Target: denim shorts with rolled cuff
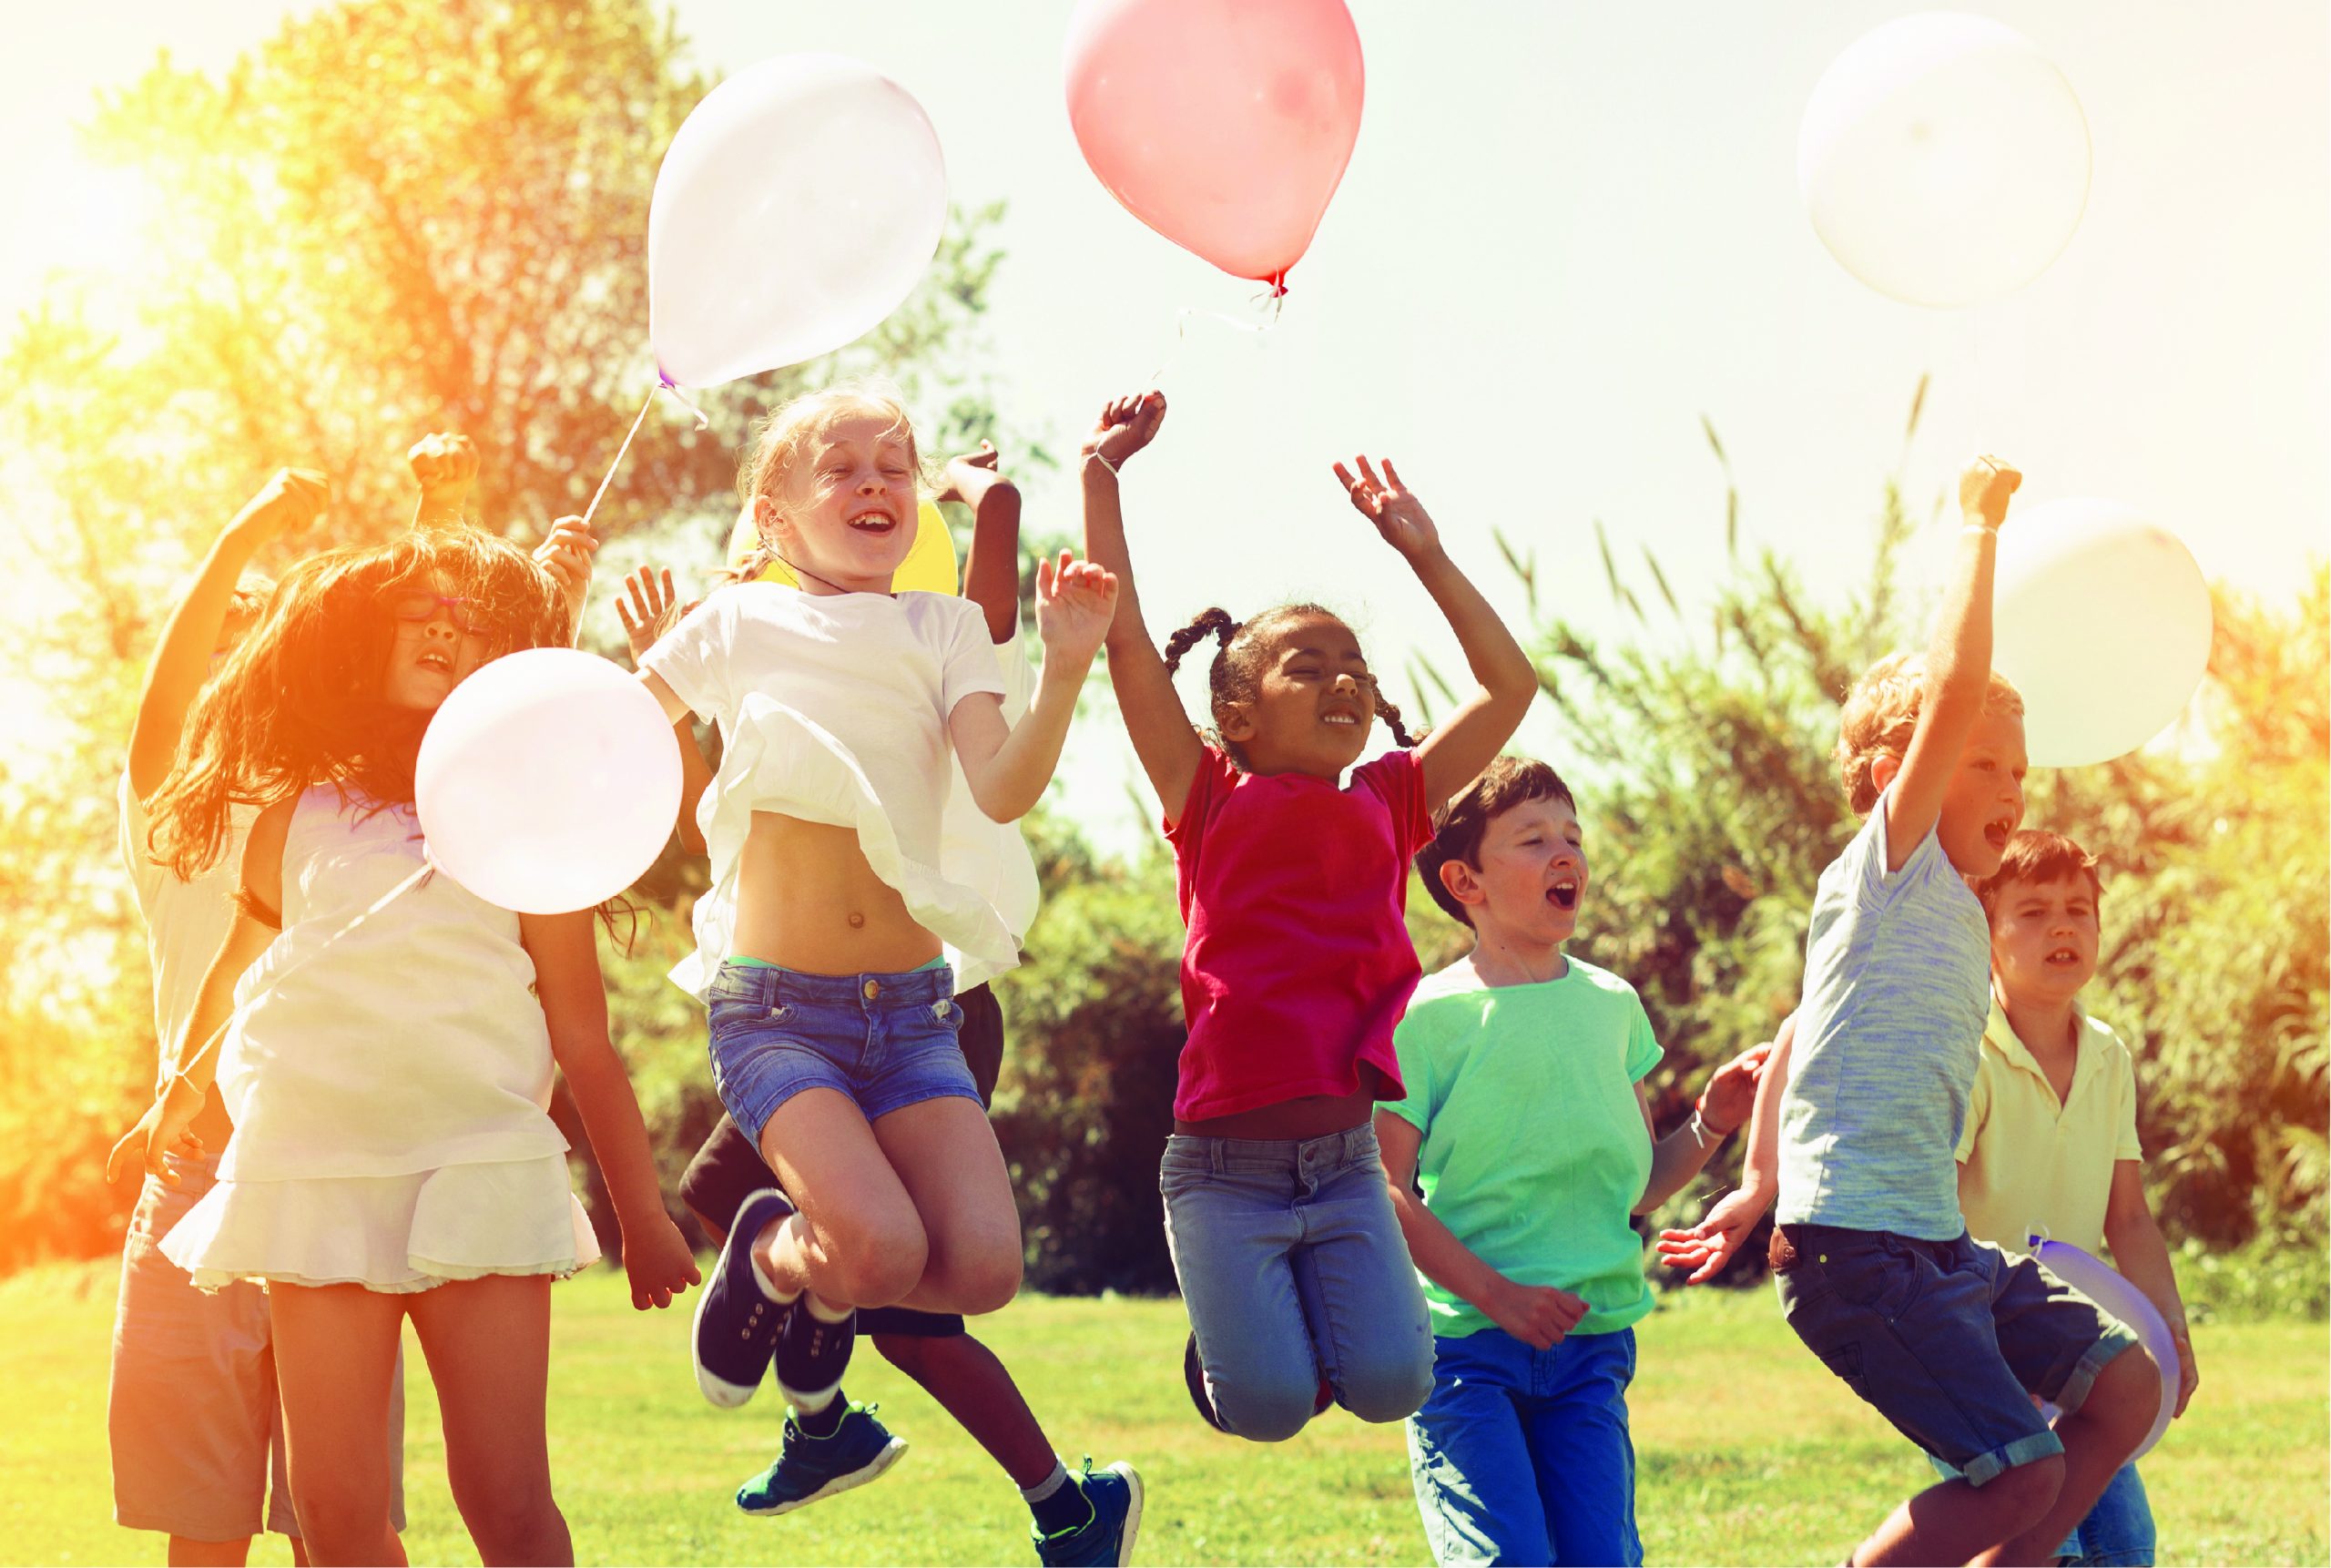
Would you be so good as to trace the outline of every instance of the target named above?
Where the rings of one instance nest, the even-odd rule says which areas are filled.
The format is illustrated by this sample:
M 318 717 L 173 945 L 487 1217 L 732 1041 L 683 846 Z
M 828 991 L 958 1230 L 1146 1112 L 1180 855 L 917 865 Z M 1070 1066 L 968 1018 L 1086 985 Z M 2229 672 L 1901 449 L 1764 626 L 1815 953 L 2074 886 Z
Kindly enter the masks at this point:
M 2080 1408 L 2102 1367 L 2137 1342 L 2133 1332 L 2036 1263 L 1961 1236 L 1946 1242 L 1810 1223 L 1775 1227 L 1770 1260 L 1786 1318 L 1807 1348 L 1907 1438 L 1980 1487 L 2011 1467 L 2061 1453 L 2062 1444 L 2030 1398 L 2034 1394 L 2068 1412 Z
M 692 1158 L 678 1185 L 683 1203 L 704 1222 L 727 1233 L 746 1199 L 760 1189 L 783 1186 L 732 1117 L 724 1113 Z M 991 988 L 982 983 L 954 997 L 962 1017 L 957 1036 L 983 1106 L 992 1095 L 998 1076 L 1005 1044 L 1002 1009 Z M 966 1332 L 961 1315 L 928 1313 L 901 1307 L 860 1308 L 857 1319 L 859 1330 L 868 1335 L 928 1339 L 951 1338 Z
M 979 1104 L 979 1092 L 957 1038 L 962 1010 L 954 999 L 952 972 L 942 964 L 898 974 L 817 975 L 732 961 L 722 964 L 707 994 L 710 1058 L 717 1091 L 738 1126 L 757 1147 L 769 1116 L 805 1089 L 829 1088 L 847 1096 L 869 1122 L 929 1100 L 957 1095 Z

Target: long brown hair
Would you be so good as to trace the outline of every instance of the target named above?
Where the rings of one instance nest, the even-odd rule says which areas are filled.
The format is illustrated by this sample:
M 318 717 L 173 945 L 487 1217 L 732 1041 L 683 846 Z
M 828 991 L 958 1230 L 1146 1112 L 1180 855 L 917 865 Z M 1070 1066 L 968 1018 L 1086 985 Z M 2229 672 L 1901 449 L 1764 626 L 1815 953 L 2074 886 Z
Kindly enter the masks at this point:
M 305 560 L 288 572 L 268 600 L 260 623 L 241 642 L 197 702 L 175 764 L 152 800 L 149 846 L 156 859 L 182 879 L 199 876 L 219 860 L 232 807 L 273 805 L 324 782 L 379 807 L 412 801 L 414 756 L 431 714 L 390 705 L 382 696 L 383 677 L 397 630 L 385 596 L 399 587 L 444 583 L 483 626 L 491 657 L 525 647 L 561 645 L 568 639 L 564 607 L 553 579 L 523 551 L 502 538 L 466 528 L 405 536 L 385 545 L 332 551 Z

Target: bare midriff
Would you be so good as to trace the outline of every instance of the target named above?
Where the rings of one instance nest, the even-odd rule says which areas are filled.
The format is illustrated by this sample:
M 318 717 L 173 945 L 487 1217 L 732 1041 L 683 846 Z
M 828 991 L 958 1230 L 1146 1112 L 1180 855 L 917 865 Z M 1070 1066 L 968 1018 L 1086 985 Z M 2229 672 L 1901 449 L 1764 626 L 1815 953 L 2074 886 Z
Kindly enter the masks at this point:
M 1323 1136 L 1370 1123 L 1376 1098 L 1377 1070 L 1363 1064 L 1361 1087 L 1347 1095 L 1302 1096 L 1235 1114 L 1196 1121 L 1175 1120 L 1174 1132 L 1191 1136 L 1270 1140 L 1303 1140 Z
M 755 810 L 740 858 L 737 914 L 729 955 L 750 957 L 808 974 L 904 973 L 942 955 L 941 941 L 912 919 L 900 893 L 872 872 L 853 829 Z

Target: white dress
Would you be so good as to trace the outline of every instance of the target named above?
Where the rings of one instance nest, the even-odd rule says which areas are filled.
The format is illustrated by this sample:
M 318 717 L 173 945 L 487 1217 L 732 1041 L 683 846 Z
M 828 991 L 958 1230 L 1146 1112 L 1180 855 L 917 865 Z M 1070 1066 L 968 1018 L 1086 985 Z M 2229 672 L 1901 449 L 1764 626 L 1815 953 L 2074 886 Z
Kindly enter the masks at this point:
M 720 769 L 698 806 L 714 884 L 695 904 L 696 952 L 673 971 L 674 980 L 701 998 L 732 949 L 741 851 L 756 809 L 852 829 L 873 874 L 900 893 L 911 916 L 942 942 L 962 986 L 979 983 L 1016 964 L 1019 934 L 997 908 L 995 873 L 949 860 L 941 826 L 957 771 L 946 725 L 956 705 L 972 693 L 1006 690 L 982 612 L 967 599 L 927 593 L 815 596 L 762 582 L 718 590 L 641 658 L 693 711 L 718 723 L 725 744 Z
M 284 932 L 239 982 L 236 1021 L 223 1046 L 216 1086 L 237 1128 L 221 1161 L 219 1184 L 164 1238 L 163 1252 L 207 1289 L 240 1278 L 401 1292 L 493 1274 L 570 1274 L 600 1256 L 588 1222 L 569 1185 L 565 1140 L 547 1115 L 554 1062 L 531 960 L 520 943 L 518 919 L 434 872 L 349 931 L 350 923 L 424 863 L 411 807 L 372 808 L 322 786 L 299 798 L 288 830 L 283 866 Z

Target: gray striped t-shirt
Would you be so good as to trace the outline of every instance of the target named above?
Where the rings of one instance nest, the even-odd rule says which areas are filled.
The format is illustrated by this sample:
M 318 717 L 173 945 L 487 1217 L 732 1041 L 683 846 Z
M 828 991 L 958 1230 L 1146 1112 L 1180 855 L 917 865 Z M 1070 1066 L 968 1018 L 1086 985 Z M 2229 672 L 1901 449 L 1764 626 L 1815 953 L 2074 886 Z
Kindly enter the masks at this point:
M 1962 1233 L 1954 1152 L 1968 1107 L 1989 1010 L 1990 931 L 1982 908 L 1930 830 L 1899 871 L 1888 873 L 1883 800 L 1850 844 L 1820 876 L 1810 923 L 1804 989 L 1783 1106 L 1777 1221 L 1888 1231 L 1926 1240 L 1950 1240 Z

